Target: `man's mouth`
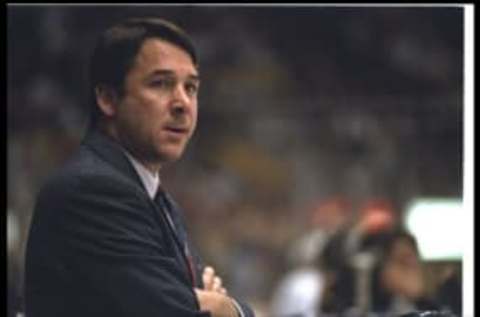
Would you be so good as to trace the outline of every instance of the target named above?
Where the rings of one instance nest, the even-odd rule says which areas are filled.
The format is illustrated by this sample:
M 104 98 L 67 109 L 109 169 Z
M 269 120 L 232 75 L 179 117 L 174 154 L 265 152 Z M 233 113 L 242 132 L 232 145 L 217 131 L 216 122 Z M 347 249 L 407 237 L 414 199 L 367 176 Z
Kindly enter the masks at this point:
M 168 126 L 163 129 L 166 130 L 166 131 L 178 134 L 187 134 L 189 130 L 187 127 L 177 126 Z

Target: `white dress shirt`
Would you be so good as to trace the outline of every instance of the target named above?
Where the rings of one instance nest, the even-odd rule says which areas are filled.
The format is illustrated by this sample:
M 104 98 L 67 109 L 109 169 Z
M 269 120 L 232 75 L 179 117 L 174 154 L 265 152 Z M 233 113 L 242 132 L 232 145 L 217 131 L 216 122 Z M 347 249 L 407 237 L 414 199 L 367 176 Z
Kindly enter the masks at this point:
M 141 180 L 151 199 L 154 199 L 157 191 L 160 184 L 160 179 L 158 173 L 154 174 L 149 170 L 129 153 L 126 151 L 124 151 L 127 156 L 134 167 Z

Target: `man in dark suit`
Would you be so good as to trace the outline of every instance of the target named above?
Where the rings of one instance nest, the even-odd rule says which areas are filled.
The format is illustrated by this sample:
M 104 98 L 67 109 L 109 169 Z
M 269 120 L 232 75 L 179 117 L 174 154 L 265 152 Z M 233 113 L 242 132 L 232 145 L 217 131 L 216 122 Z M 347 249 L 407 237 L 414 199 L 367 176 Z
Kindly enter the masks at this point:
M 179 317 L 202 316 L 225 317 L 238 316 L 253 317 L 253 311 L 245 304 L 230 297 L 212 267 L 204 268 L 188 240 L 181 210 L 161 186 L 159 176 L 160 167 L 179 158 L 193 133 L 197 122 L 197 95 L 200 82 L 196 52 L 189 38 L 181 29 L 167 21 L 155 18 L 138 18 L 127 20 L 113 26 L 102 35 L 93 54 L 91 65 L 92 120 L 90 128 L 77 153 L 51 177 L 39 194 L 28 239 L 26 258 L 26 317 L 61 316 L 103 317 L 108 316 L 158 316 Z

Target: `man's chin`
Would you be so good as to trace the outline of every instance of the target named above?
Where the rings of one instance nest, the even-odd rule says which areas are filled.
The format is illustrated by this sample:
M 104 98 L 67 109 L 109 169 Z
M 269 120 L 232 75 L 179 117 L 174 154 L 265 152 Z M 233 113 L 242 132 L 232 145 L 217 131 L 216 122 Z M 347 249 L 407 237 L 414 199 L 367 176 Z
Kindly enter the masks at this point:
M 164 150 L 158 153 L 159 158 L 160 158 L 162 163 L 172 163 L 180 159 L 184 151 L 184 149 L 182 148 L 180 149 L 172 149 Z

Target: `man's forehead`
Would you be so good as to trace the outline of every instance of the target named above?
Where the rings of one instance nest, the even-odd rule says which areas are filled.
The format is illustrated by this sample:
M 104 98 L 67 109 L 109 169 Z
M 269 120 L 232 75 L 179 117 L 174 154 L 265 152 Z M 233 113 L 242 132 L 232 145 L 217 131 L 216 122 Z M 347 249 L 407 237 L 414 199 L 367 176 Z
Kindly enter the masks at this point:
M 166 74 L 170 71 L 174 76 L 180 70 L 185 76 L 194 77 L 198 77 L 198 70 L 191 57 L 183 48 L 164 40 L 157 38 L 152 38 L 144 41 L 135 59 L 135 63 L 139 66 L 147 66 L 151 68 L 150 72 Z

